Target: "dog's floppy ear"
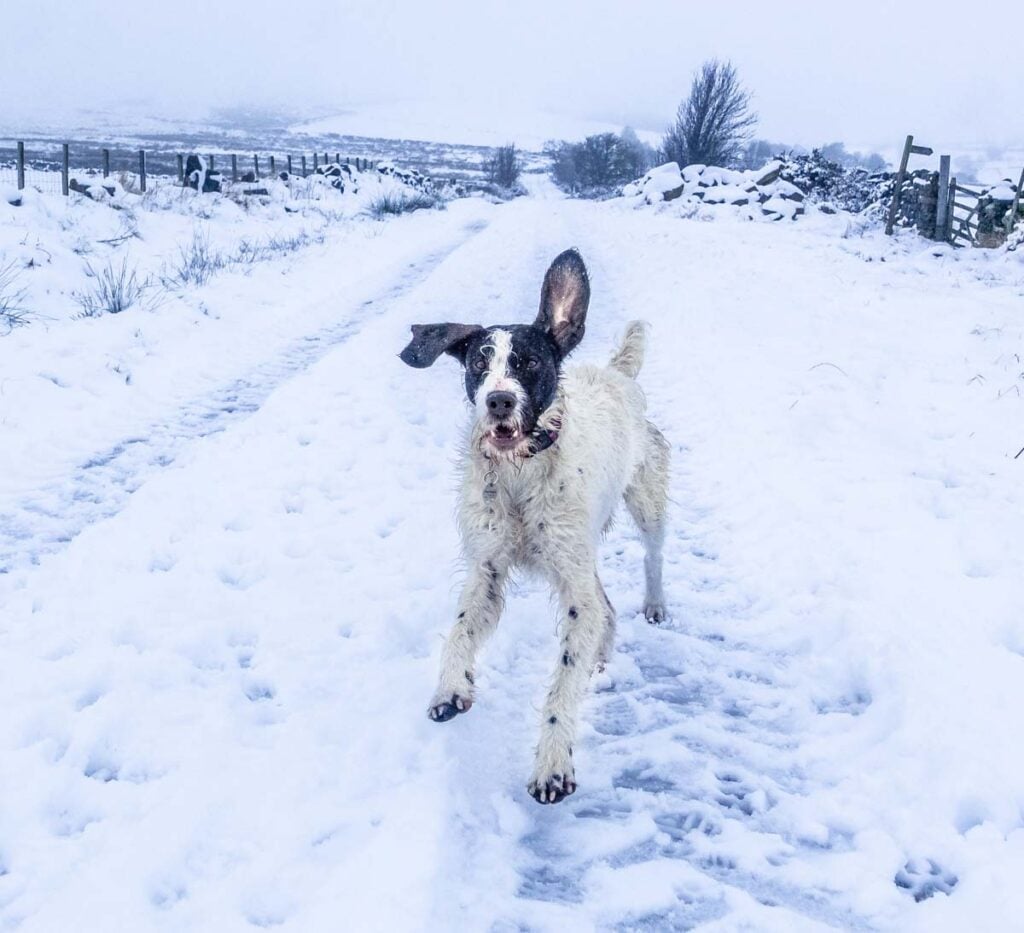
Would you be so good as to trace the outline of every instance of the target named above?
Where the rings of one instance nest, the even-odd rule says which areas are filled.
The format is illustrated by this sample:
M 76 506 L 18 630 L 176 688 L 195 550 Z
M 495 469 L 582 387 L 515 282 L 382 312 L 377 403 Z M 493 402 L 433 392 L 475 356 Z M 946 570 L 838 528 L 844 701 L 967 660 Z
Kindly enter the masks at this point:
M 569 354 L 583 338 L 590 293 L 588 274 L 582 258 L 576 249 L 570 249 L 563 252 L 553 261 L 544 278 L 541 295 L 540 308 L 535 325 L 548 331 L 554 339 L 563 356 Z
M 482 326 L 453 323 L 437 323 L 424 325 L 412 325 L 413 338 L 401 353 L 400 358 L 407 364 L 416 368 L 426 368 L 432 365 L 442 353 L 446 352 L 462 360 L 464 343 L 468 338 L 483 330 Z

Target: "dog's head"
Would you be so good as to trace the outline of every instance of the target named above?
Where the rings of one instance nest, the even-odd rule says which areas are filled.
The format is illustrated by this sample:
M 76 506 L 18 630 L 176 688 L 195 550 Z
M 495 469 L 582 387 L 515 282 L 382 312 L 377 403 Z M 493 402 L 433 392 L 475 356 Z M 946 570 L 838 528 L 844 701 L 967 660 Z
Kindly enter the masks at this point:
M 413 339 L 400 355 L 402 360 L 415 368 L 429 368 L 444 352 L 458 359 L 464 368 L 467 395 L 476 410 L 483 445 L 492 453 L 515 457 L 528 452 L 541 415 L 555 399 L 562 362 L 583 338 L 590 291 L 586 268 L 578 251 L 571 249 L 560 254 L 549 267 L 543 281 L 539 313 L 534 323 L 490 327 L 453 323 L 413 325 Z

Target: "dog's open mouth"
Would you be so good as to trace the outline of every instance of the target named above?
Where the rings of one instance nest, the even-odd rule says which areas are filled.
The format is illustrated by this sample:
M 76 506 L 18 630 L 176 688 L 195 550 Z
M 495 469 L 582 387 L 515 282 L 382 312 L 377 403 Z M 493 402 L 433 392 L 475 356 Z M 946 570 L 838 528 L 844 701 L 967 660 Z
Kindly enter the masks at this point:
M 497 424 L 488 432 L 487 439 L 497 448 L 503 450 L 508 450 L 514 448 L 522 440 L 523 434 L 518 428 L 511 425 L 501 424 Z

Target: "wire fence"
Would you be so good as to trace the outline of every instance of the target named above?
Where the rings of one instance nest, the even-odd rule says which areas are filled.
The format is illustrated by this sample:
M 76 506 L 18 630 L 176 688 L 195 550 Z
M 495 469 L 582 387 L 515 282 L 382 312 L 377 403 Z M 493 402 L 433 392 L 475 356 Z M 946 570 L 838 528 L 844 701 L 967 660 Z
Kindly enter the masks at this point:
M 111 177 L 126 190 L 139 192 L 163 185 L 185 186 L 188 157 L 200 153 L 169 150 L 124 150 L 83 143 L 41 143 L 30 146 L 21 141 L 6 145 L 0 144 L 0 185 L 6 188 L 31 188 L 44 193 L 68 195 L 72 189 L 72 178 L 82 182 Z M 242 155 L 229 152 L 201 153 L 207 173 L 219 173 L 225 183 L 254 184 L 271 177 L 308 177 L 323 171 L 325 166 L 333 164 L 348 164 L 360 171 L 375 169 L 378 162 L 361 156 L 343 156 L 341 152 L 283 153 L 258 153 Z

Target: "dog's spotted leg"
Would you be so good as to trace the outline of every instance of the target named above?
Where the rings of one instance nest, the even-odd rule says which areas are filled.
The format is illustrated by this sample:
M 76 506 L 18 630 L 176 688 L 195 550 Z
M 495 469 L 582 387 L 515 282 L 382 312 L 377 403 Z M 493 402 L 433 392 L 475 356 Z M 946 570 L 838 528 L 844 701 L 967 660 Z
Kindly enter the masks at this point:
M 597 672 L 604 672 L 605 666 L 609 663 L 614 652 L 614 644 L 616 628 L 616 613 L 598 577 L 597 581 L 597 588 L 604 607 L 606 623 L 597 662 Z
M 503 604 L 503 591 L 508 568 L 494 560 L 483 560 L 473 566 L 460 598 L 456 621 L 448 636 L 443 650 L 438 688 L 430 703 L 428 714 L 434 722 L 445 722 L 468 710 L 473 704 L 473 674 L 477 650 L 497 625 Z
M 545 804 L 558 802 L 577 790 L 571 751 L 576 737 L 579 708 L 608 633 L 608 611 L 592 564 L 584 570 L 573 568 L 570 577 L 561 579 L 559 586 L 562 613 L 561 628 L 563 633 L 554 678 L 543 709 L 540 740 L 538 744 L 533 775 L 528 785 L 528 792 L 539 802 Z

